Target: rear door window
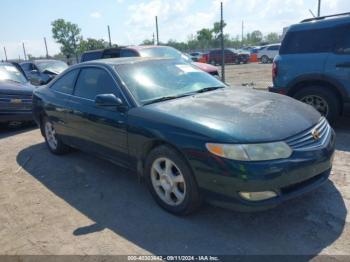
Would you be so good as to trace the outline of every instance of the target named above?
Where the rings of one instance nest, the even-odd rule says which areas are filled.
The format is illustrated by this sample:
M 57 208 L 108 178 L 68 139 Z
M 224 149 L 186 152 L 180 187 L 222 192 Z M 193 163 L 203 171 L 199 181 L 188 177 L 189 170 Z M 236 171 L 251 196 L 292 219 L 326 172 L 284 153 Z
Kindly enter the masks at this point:
M 338 54 L 350 54 L 350 25 L 346 26 L 344 26 L 337 28 L 336 33 L 336 37 L 335 52 Z
M 283 41 L 282 48 L 281 46 L 280 53 L 283 54 L 309 53 L 317 53 L 332 52 L 335 43 L 334 34 L 334 28 L 326 28 L 324 29 L 307 30 L 299 31 L 294 31 L 288 32 Z

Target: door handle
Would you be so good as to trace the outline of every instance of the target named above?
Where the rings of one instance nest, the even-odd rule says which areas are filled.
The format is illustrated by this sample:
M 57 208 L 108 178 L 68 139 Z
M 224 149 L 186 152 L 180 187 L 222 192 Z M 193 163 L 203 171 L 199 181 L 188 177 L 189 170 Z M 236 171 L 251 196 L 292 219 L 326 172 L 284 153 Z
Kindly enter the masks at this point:
M 346 62 L 344 63 L 336 64 L 336 67 L 339 68 L 350 68 L 350 62 Z

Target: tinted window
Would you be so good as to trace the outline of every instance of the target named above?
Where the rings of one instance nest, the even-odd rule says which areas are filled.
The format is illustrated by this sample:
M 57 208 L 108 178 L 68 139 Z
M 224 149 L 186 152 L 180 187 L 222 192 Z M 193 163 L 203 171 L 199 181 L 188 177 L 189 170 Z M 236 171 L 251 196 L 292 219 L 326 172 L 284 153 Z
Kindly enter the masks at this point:
M 118 95 L 116 90 L 115 83 L 112 78 L 105 70 L 97 68 L 85 68 L 87 69 L 82 69 L 77 81 L 74 94 L 79 97 L 94 100 L 97 94 L 114 94 Z
M 336 37 L 335 52 L 341 54 L 350 54 L 350 26 L 344 26 L 346 27 L 341 27 L 339 28 L 335 31 Z
M 103 55 L 103 58 L 107 59 L 108 58 L 119 58 L 120 56 L 120 51 L 119 49 L 117 50 L 106 50 Z
M 126 50 L 121 50 L 120 58 L 121 57 L 135 57 L 139 56 L 134 50 L 124 49 Z
M 300 31 L 288 32 L 283 41 L 282 48 L 281 46 L 280 53 L 283 54 L 308 53 L 315 53 L 330 52 L 333 50 L 334 42 L 334 29 L 329 28 L 325 29 L 310 30 Z
M 279 50 L 280 46 L 278 45 L 274 45 L 276 46 L 271 46 L 267 49 L 271 51 L 275 51 Z
M 97 51 L 95 52 L 91 52 L 83 54 L 82 58 L 82 62 L 94 60 L 101 59 L 102 57 L 102 51 Z
M 51 87 L 51 89 L 67 94 L 72 94 L 73 92 L 75 81 L 78 74 L 78 70 L 74 70 L 72 71 L 71 71 L 59 78 Z
M 28 71 L 27 72 L 32 70 L 32 68 L 33 68 L 31 63 L 24 63 L 26 64 L 22 64 L 20 65 L 24 71 Z

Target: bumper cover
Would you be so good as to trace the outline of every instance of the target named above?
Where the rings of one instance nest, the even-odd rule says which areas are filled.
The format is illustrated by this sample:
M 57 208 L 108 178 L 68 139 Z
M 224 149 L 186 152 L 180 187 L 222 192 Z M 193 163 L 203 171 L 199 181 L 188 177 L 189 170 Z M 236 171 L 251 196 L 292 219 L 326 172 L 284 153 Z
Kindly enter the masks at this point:
M 25 111 L 17 112 L 19 111 L 15 111 L 11 112 L 4 112 L 0 113 L 0 122 L 4 123 L 9 122 L 19 122 L 32 121 L 34 120 L 33 116 L 32 111 Z

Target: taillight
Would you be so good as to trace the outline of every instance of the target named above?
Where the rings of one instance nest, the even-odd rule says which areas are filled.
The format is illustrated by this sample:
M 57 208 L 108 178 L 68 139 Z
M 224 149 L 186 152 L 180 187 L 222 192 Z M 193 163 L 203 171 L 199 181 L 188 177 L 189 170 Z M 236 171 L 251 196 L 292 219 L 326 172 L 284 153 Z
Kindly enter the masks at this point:
M 276 62 L 273 62 L 272 69 L 272 76 L 273 80 L 277 77 L 278 71 L 278 67 Z

